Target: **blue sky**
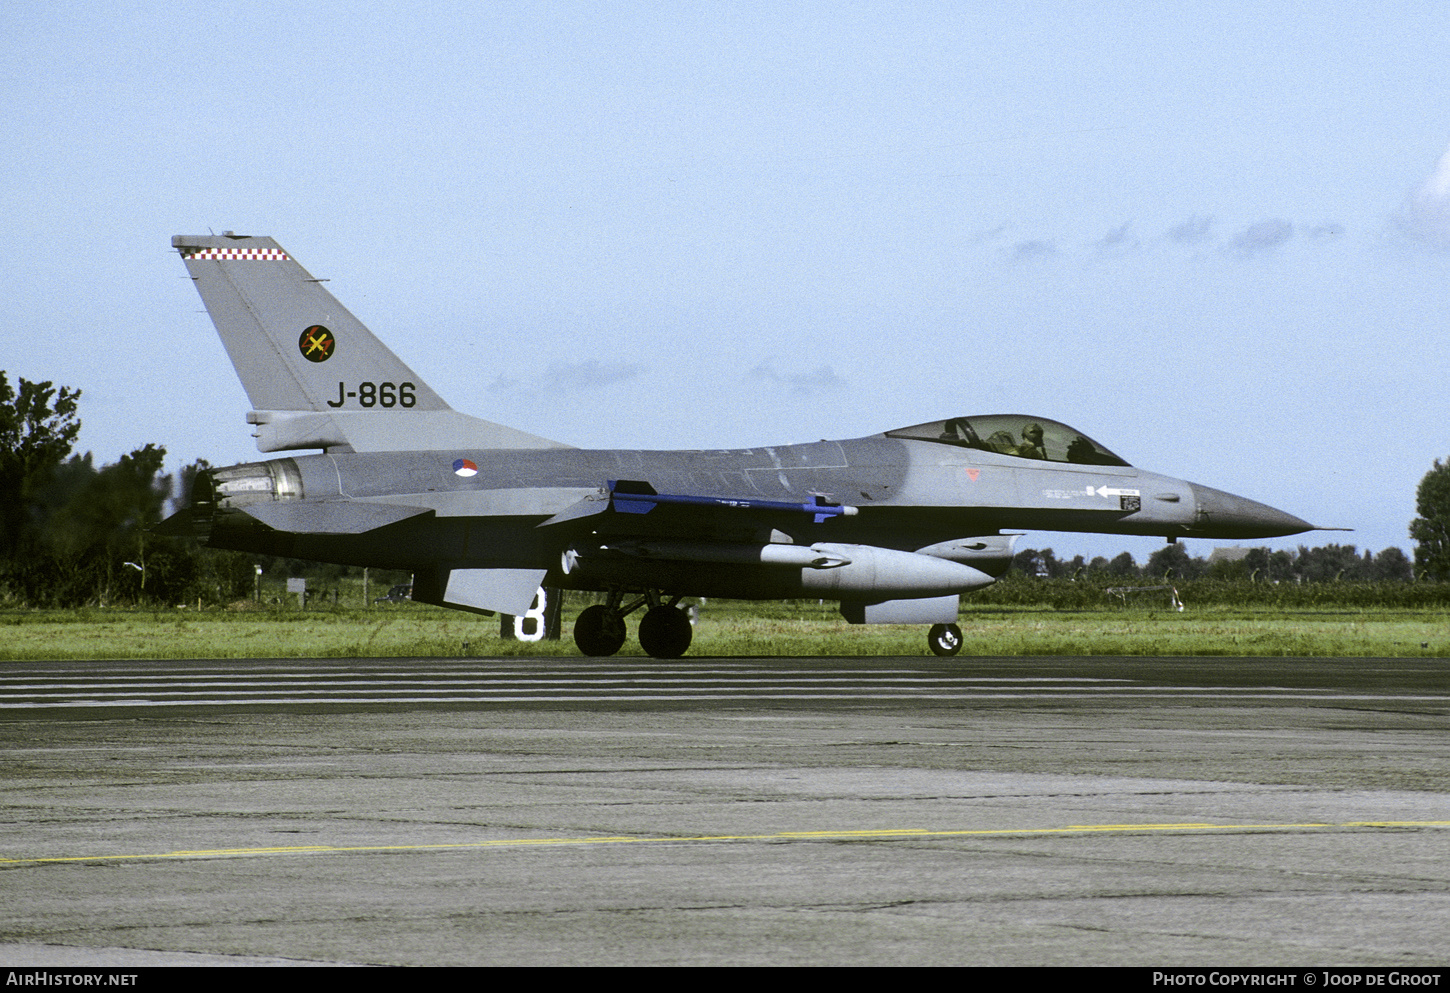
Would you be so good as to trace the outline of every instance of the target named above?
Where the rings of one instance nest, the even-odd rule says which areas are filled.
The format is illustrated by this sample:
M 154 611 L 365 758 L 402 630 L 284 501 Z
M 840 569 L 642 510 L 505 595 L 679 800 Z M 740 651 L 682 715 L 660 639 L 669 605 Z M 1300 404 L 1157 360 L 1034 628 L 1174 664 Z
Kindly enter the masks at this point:
M 1450 447 L 1445 324 L 1450 302 L 1449 22 L 1442 3 L 752 4 L 46 4 L 20 0 L 0 10 L 3 215 L 0 369 L 83 389 L 81 447 L 105 462 L 149 441 L 166 445 L 173 468 L 202 456 L 221 464 L 255 459 L 242 391 L 169 242 L 171 234 L 229 230 L 275 237 L 458 409 L 584 447 L 731 447 L 862 435 L 961 413 L 1028 412 L 1073 424 L 1135 464 L 1241 494 L 1355 535 L 1312 534 L 1275 542 L 1407 548 L 1417 481 Z M 1152 553 L 1155 540 L 1033 533 L 1023 543 L 1071 554 Z

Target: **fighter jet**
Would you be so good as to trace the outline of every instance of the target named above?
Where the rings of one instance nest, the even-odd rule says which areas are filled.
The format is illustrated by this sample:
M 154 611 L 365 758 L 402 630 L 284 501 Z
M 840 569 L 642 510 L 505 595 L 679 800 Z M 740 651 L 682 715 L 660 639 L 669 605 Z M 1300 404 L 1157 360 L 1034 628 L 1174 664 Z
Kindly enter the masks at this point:
M 200 472 L 188 508 L 166 524 L 198 534 L 214 547 L 413 572 L 414 600 L 467 611 L 524 615 L 542 588 L 593 591 L 605 600 L 580 612 L 572 633 L 582 653 L 612 655 L 626 642 L 625 616 L 643 607 L 638 640 L 651 657 L 679 658 L 690 646 L 693 628 L 680 604 L 685 597 L 835 599 L 848 622 L 929 624 L 928 645 L 939 656 L 960 651 L 959 594 L 989 585 L 1006 572 L 1021 529 L 1233 539 L 1289 535 L 1316 529 L 1296 516 L 1229 493 L 1136 468 L 1088 436 L 1060 422 L 1029 415 L 954 416 L 855 439 L 727 450 L 585 450 L 456 412 L 271 238 L 226 235 L 173 237 L 254 408 L 246 415 L 261 452 L 319 451 Z

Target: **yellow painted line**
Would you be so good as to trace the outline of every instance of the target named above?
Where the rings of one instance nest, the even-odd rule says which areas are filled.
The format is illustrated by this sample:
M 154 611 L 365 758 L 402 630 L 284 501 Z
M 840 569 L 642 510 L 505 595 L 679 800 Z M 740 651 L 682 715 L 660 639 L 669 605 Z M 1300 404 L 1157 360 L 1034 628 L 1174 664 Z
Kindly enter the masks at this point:
M 1042 828 L 936 830 L 917 828 L 807 831 L 792 831 L 763 834 L 674 836 L 620 836 L 488 839 L 480 841 L 430 844 L 341 846 L 317 845 L 181 850 L 162 853 L 10 858 L 0 857 L 0 864 L 92 862 L 98 861 L 179 859 L 291 854 L 454 850 L 538 846 L 576 846 L 610 844 L 647 844 L 876 839 L 922 839 L 964 837 L 996 837 L 1061 836 L 1092 833 L 1178 832 L 1242 832 L 1310 830 L 1450 828 L 1450 820 L 1413 820 L 1405 821 L 1371 821 L 1237 824 L 1199 822 L 1077 825 Z

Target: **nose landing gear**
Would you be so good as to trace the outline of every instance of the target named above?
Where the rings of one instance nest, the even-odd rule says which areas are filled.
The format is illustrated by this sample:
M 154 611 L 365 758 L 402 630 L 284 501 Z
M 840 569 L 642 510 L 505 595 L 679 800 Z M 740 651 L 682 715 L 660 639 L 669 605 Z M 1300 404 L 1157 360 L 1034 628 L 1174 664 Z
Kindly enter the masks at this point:
M 952 656 L 959 653 L 963 644 L 963 637 L 960 627 L 954 623 L 949 624 L 937 624 L 931 627 L 928 633 L 927 640 L 931 651 L 938 656 Z

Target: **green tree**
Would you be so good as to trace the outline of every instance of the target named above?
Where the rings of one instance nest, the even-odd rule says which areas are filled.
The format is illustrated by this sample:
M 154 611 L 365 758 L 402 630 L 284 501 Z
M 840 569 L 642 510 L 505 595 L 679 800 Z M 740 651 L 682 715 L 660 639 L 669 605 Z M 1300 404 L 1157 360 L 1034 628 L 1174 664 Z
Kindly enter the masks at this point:
M 1424 476 L 1417 489 L 1417 511 L 1419 515 L 1409 526 L 1410 537 L 1416 542 L 1415 555 L 1416 571 L 1420 578 L 1442 581 L 1450 580 L 1450 463 L 1444 464 L 1437 458 L 1431 470 Z
M 93 600 L 103 603 L 120 598 L 141 602 L 155 593 L 148 581 L 148 546 L 157 543 L 145 531 L 158 522 L 170 488 L 170 477 L 159 476 L 166 450 L 149 443 L 94 473 L 80 492 L 54 515 L 46 537 L 63 587 L 52 592 L 52 597 L 67 605 Z
M 1056 558 L 1051 548 L 1039 550 L 1029 548 L 1016 553 L 1013 558 L 1012 568 L 1023 575 L 1035 578 L 1059 578 L 1067 573 L 1066 566 Z
M 1371 578 L 1372 558 L 1368 562 L 1358 554 L 1355 546 L 1330 544 L 1311 548 L 1300 545 L 1296 562 L 1300 578 L 1305 582 L 1359 581 Z
M 1412 568 L 1409 560 L 1401 549 L 1391 545 L 1376 555 L 1374 559 L 1374 574 L 1376 579 L 1382 581 L 1408 581 L 1412 579 Z
M 1184 580 L 1199 578 L 1206 570 L 1206 564 L 1201 558 L 1191 557 L 1182 544 L 1174 543 L 1164 546 L 1153 553 L 1142 571 L 1144 576 L 1156 579 L 1165 578 Z
M 1297 563 L 1294 554 L 1289 551 L 1280 549 L 1270 553 L 1268 557 L 1268 578 L 1274 582 L 1298 581 Z
M 1108 565 L 1107 570 L 1110 575 L 1116 578 L 1137 578 L 1140 573 L 1139 568 L 1130 552 L 1124 551 L 1114 558 Z
M 51 485 L 56 471 L 69 455 L 82 425 L 76 413 L 80 391 L 55 387 L 49 381 L 36 383 L 20 378 L 16 389 L 9 381 L 5 372 L 0 370 L 0 588 L 13 587 L 17 568 L 33 553 L 41 528 L 42 508 L 40 502 L 42 492 Z
M 1216 581 L 1233 582 L 1247 580 L 1251 574 L 1253 567 L 1248 564 L 1247 555 L 1242 558 L 1234 559 L 1223 557 L 1206 564 L 1202 577 Z

